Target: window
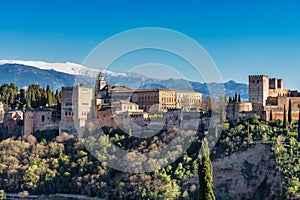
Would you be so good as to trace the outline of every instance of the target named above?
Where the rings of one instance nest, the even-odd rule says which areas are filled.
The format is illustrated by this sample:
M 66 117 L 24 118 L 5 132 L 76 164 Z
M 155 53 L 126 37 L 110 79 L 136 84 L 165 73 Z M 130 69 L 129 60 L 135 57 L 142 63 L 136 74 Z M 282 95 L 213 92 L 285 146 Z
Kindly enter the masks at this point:
M 46 121 L 45 120 L 45 116 L 43 114 L 42 116 L 42 122 Z
M 72 106 L 72 103 L 65 103 L 65 106 L 70 107 L 68 106 Z

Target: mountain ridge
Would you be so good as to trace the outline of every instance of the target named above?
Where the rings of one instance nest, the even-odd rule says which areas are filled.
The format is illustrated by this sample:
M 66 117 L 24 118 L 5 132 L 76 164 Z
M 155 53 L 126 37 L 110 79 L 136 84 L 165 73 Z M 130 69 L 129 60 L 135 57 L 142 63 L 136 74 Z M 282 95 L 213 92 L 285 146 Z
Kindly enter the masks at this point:
M 36 83 L 40 84 L 43 88 L 49 84 L 52 89 L 59 89 L 63 86 L 69 86 L 77 84 L 83 84 L 89 86 L 94 86 L 96 78 L 100 70 L 88 68 L 82 65 L 66 62 L 68 63 L 49 63 L 38 61 L 21 61 L 18 63 L 13 63 L 16 61 L 8 60 L 0 60 L 0 84 L 14 82 L 19 88 L 26 87 L 31 84 Z M 136 89 L 159 88 L 181 89 L 188 90 L 194 90 L 203 93 L 204 98 L 210 94 L 210 91 L 217 91 L 224 87 L 226 96 L 232 96 L 236 93 L 240 94 L 243 101 L 248 99 L 248 85 L 243 83 L 238 83 L 233 80 L 224 83 L 202 83 L 194 81 L 189 81 L 182 79 L 176 79 L 172 78 L 161 80 L 130 72 L 114 72 L 107 70 L 103 70 L 104 77 L 105 77 L 108 84 L 115 85 L 125 85 L 131 88 Z M 30 66 L 32 65 L 38 65 L 36 66 Z

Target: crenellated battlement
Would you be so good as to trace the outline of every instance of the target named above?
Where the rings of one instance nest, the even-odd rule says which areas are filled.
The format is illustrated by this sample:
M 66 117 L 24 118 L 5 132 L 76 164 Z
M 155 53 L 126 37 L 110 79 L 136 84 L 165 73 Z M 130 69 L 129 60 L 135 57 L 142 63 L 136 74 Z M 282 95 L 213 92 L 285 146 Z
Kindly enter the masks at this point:
M 259 82 L 269 81 L 269 76 L 265 75 L 249 75 L 249 84 L 252 83 L 256 83 L 254 82 L 261 83 Z
M 269 78 L 269 76 L 265 75 L 249 75 L 249 80 L 262 80 L 264 78 Z

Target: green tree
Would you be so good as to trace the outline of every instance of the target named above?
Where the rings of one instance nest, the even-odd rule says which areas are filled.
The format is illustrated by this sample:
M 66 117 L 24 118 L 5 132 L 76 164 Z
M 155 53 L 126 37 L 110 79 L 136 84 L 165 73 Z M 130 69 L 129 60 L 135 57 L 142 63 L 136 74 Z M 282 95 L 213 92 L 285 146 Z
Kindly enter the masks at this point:
M 298 122 L 298 134 L 297 141 L 300 142 L 300 109 L 299 107 L 299 111 Z
M 61 91 L 57 91 L 59 90 L 57 89 L 54 96 L 56 101 L 57 106 L 60 102 L 61 100 Z
M 199 199 L 202 200 L 215 200 L 215 197 L 213 187 L 213 181 L 212 164 L 210 159 L 210 155 L 208 145 L 208 143 L 206 139 L 205 138 L 202 142 L 201 149 L 201 157 L 199 160 L 198 177 L 199 175 Z
M 28 88 L 26 103 L 27 103 L 27 107 L 30 107 L 37 108 L 41 106 L 45 106 L 47 103 L 47 91 L 43 88 L 41 88 L 39 84 L 31 84 Z M 49 93 L 51 97 L 51 91 L 49 87 Z
M 14 83 L 10 83 L 10 84 L 5 83 L 1 85 L 0 90 L 0 102 L 1 100 L 4 104 L 5 110 L 12 109 L 14 109 L 18 107 L 19 100 L 18 102 L 19 95 L 18 92 L 18 88 Z
M 49 85 L 47 85 L 46 89 L 46 93 L 47 103 L 49 106 L 53 105 L 53 97 L 52 92 Z
M 289 103 L 288 114 L 288 121 L 290 125 L 292 121 L 292 106 L 291 99 L 289 99 Z
M 238 95 L 239 94 L 235 93 L 234 102 L 238 102 Z
M 286 112 L 286 107 L 284 104 L 283 118 L 283 128 L 286 129 L 287 125 Z
M 0 190 L 0 200 L 6 200 L 7 199 L 6 194 L 4 190 Z

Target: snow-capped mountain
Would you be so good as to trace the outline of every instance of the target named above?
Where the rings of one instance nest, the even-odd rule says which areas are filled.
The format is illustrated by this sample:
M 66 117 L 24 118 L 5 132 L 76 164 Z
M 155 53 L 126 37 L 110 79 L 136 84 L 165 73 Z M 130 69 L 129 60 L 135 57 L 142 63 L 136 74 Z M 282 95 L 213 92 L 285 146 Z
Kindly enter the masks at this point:
M 98 74 L 100 70 L 90 68 L 77 64 L 68 62 L 66 63 L 49 63 L 38 61 L 5 60 L 0 60 L 0 85 L 4 83 L 15 83 L 20 88 L 26 87 L 31 84 L 36 83 L 40 84 L 43 88 L 49 84 L 53 89 L 59 89 L 63 86 L 71 86 L 80 83 L 89 86 L 94 86 Z M 115 85 L 124 85 L 134 89 L 157 88 L 182 89 L 193 90 L 203 93 L 204 97 L 209 95 L 208 88 L 212 88 L 212 90 L 217 91 L 221 86 L 225 88 L 225 94 L 232 97 L 235 93 L 239 93 L 244 100 L 248 98 L 248 86 L 245 84 L 237 83 L 233 81 L 229 81 L 223 84 L 221 83 L 207 83 L 194 82 L 181 79 L 175 79 L 171 78 L 166 80 L 160 80 L 134 73 L 129 72 L 123 73 L 104 70 L 103 73 L 108 84 Z
M 78 64 L 69 62 L 61 63 L 49 63 L 41 61 L 34 61 L 14 60 L 0 60 L 0 65 L 9 64 L 16 64 L 30 66 L 45 70 L 55 70 L 55 71 L 73 75 L 81 75 L 91 77 L 96 77 L 99 73 L 100 70 L 98 69 L 89 68 L 85 66 Z M 108 71 L 109 70 L 104 70 L 104 74 L 105 73 L 111 76 L 124 76 L 127 74 L 123 73 L 120 73 Z

